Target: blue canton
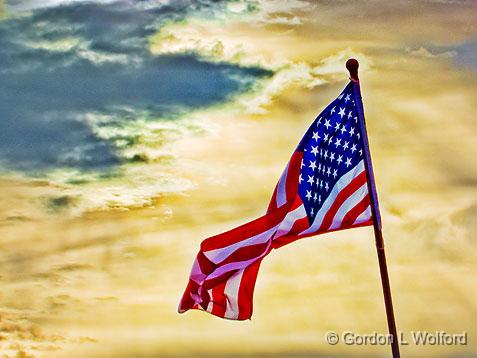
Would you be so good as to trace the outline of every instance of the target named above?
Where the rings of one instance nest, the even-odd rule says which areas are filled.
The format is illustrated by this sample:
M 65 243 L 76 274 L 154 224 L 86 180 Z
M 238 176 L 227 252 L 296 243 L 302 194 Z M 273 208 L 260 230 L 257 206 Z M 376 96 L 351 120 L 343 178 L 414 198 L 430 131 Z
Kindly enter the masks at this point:
M 343 91 L 315 120 L 296 149 L 303 152 L 303 158 L 300 171 L 298 193 L 304 204 L 310 224 L 314 221 L 316 215 L 339 179 L 357 165 L 363 157 L 363 151 L 355 101 L 352 83 L 349 83 Z

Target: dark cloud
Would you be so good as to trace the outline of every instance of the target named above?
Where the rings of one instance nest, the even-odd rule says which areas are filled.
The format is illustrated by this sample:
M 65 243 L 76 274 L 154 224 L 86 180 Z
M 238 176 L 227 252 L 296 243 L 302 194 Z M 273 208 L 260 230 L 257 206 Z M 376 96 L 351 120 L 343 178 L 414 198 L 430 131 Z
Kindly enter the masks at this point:
M 75 204 L 76 200 L 76 198 L 67 195 L 63 195 L 61 196 L 53 197 L 48 199 L 46 202 L 48 209 L 54 212 L 57 212 L 67 208 Z
M 31 13 L 0 22 L 0 81 L 2 88 L 0 95 L 0 158 L 4 166 L 15 169 L 34 171 L 58 167 L 74 167 L 84 169 L 94 169 L 116 165 L 120 160 L 112 144 L 98 136 L 85 119 L 87 113 L 111 114 L 118 120 L 135 120 L 135 113 L 172 117 L 194 108 L 207 106 L 227 100 L 231 95 L 248 90 L 258 78 L 270 75 L 268 71 L 257 68 L 246 68 L 231 64 L 206 62 L 194 55 L 167 55 L 155 56 L 148 51 L 148 39 L 164 22 L 182 20 L 192 11 L 205 13 L 216 11 L 223 5 L 219 2 L 196 2 L 192 5 L 184 1 L 173 2 L 174 6 L 153 6 L 151 2 L 143 1 L 136 2 L 123 1 L 112 3 L 78 3 L 36 10 Z

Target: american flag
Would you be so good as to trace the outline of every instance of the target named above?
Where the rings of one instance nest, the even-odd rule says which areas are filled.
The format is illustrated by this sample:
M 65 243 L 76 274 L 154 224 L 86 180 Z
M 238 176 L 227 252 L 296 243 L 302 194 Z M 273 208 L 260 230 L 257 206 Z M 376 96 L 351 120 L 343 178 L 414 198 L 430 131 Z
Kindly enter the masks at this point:
M 363 153 L 362 136 L 358 114 L 357 100 L 353 91 L 353 84 L 351 81 L 339 96 L 317 117 L 300 142 L 287 165 L 276 186 L 266 214 L 258 219 L 226 232 L 206 239 L 201 243 L 200 250 L 193 264 L 188 284 L 179 306 L 179 312 L 182 313 L 190 309 L 200 309 L 220 317 L 235 320 L 249 319 L 252 314 L 254 286 L 261 261 L 270 251 L 301 238 L 327 232 L 362 226 L 372 225 L 372 218 Z

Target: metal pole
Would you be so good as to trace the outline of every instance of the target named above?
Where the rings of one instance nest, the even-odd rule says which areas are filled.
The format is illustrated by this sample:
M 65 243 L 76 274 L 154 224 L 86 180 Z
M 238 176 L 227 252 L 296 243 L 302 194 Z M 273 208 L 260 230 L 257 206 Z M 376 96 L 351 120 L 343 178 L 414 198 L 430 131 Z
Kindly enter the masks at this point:
M 358 72 L 359 62 L 355 59 L 349 59 L 346 63 L 346 67 L 350 73 L 350 78 L 353 83 L 354 96 L 355 98 L 362 143 L 364 152 L 364 163 L 366 171 L 368 190 L 370 197 L 371 210 L 372 214 L 374 231 L 382 285 L 389 332 L 392 337 L 391 347 L 393 358 L 400 358 L 399 345 L 393 308 L 391 292 L 386 260 L 382 230 L 381 220 L 375 183 L 371 159 L 367 134 L 359 81 Z

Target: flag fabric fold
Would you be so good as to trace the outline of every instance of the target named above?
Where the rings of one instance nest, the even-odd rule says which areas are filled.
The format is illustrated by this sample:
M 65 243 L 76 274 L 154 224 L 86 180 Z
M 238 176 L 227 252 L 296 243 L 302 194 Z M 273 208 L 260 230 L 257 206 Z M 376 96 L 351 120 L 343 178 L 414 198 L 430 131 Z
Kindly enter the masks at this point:
M 323 233 L 363 226 L 373 225 L 363 154 L 362 135 L 359 124 L 352 82 L 350 82 L 339 96 L 321 112 L 304 135 L 284 170 L 275 188 L 266 214 L 259 218 L 229 231 L 206 239 L 202 242 L 190 274 L 189 281 L 179 306 L 179 313 L 192 309 L 203 310 L 219 317 L 235 320 L 243 320 L 251 318 L 253 307 L 253 294 L 258 271 L 262 260 L 270 251 L 302 238 Z

